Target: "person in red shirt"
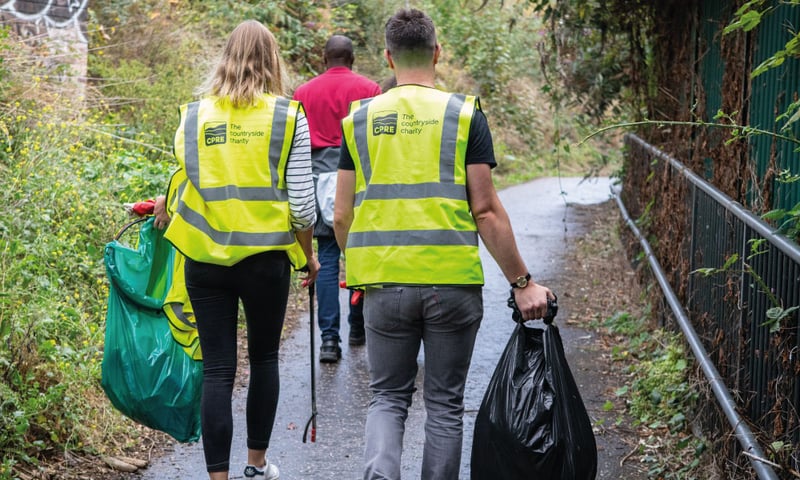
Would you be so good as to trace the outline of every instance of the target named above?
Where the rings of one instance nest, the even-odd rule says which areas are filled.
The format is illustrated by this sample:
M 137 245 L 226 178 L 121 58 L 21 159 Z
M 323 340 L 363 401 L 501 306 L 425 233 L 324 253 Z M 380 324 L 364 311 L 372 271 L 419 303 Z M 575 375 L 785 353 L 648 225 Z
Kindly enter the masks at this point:
M 335 239 L 333 228 L 333 200 L 335 196 L 336 178 L 342 134 L 341 121 L 349 112 L 351 101 L 374 97 L 382 92 L 377 83 L 352 71 L 354 57 L 352 41 L 347 36 L 335 35 L 328 39 L 323 55 L 326 71 L 296 89 L 292 98 L 303 103 L 309 126 L 312 154 L 312 171 L 316 186 L 317 202 L 317 220 L 313 234 L 317 238 L 318 258 L 321 266 L 316 283 L 318 307 L 318 322 L 322 341 L 319 358 L 321 362 L 336 363 L 341 357 L 340 339 L 339 264 L 341 252 Z M 350 325 L 349 344 L 355 346 L 365 344 L 364 324 L 361 303 L 351 301 L 348 319 Z

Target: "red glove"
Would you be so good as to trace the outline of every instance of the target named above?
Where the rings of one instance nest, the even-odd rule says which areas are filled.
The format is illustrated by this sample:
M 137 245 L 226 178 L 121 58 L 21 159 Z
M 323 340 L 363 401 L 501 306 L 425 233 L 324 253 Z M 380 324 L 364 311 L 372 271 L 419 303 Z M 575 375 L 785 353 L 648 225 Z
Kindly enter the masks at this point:
M 142 216 L 153 214 L 154 209 L 155 201 L 154 199 L 147 199 L 149 200 L 134 203 L 131 209 L 133 213 Z
M 352 289 L 353 293 L 350 298 L 350 304 L 354 306 L 359 304 L 361 302 L 364 292 L 363 290 L 359 289 Z M 345 281 L 340 281 L 339 285 L 341 289 L 342 288 L 348 288 Z
M 351 305 L 355 306 L 361 303 L 364 292 L 363 290 L 359 289 L 355 289 L 350 299 L 350 301 Z

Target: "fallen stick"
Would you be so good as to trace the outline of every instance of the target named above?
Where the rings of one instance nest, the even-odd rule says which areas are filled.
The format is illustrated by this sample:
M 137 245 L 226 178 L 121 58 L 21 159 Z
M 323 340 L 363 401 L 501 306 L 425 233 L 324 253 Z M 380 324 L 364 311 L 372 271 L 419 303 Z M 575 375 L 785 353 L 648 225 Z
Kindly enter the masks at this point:
M 115 470 L 125 472 L 135 472 L 139 469 L 135 465 L 125 462 L 117 458 L 108 456 L 103 456 L 102 459 L 106 464 Z
M 115 457 L 124 462 L 135 466 L 138 468 L 144 468 L 148 466 L 148 461 L 146 460 L 131 457 L 121 456 Z
M 783 468 L 779 464 L 772 462 L 763 458 L 750 453 L 745 451 L 742 451 L 743 454 L 765 464 L 769 465 L 778 469 L 779 469 Z

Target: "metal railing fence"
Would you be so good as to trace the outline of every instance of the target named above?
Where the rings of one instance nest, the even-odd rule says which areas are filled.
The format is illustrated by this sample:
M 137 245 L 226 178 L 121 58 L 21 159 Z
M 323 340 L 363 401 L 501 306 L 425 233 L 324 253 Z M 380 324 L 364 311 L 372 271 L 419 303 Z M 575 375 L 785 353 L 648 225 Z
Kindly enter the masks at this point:
M 795 470 L 800 460 L 800 352 L 797 311 L 782 320 L 778 329 L 771 331 L 768 313 L 774 307 L 788 308 L 800 305 L 800 249 L 796 244 L 773 232 L 773 228 L 732 200 L 673 158 L 630 133 L 626 138 L 626 175 L 622 194 L 624 203 L 646 232 L 656 237 L 655 255 L 666 265 L 665 274 L 680 300 L 710 359 L 737 403 L 737 409 L 756 431 L 763 445 L 772 445 L 774 441 L 793 446 L 791 452 L 770 452 L 777 457 L 785 454 Z

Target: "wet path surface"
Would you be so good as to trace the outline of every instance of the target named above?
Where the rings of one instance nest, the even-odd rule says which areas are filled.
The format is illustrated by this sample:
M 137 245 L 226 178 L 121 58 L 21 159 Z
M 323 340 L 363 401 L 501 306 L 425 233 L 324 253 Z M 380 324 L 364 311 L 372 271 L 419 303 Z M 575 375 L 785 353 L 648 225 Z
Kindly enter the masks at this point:
M 281 357 L 281 397 L 268 456 L 279 467 L 283 480 L 306 479 L 360 479 L 362 474 L 363 429 L 369 397 L 365 347 L 350 347 L 343 342 L 343 359 L 337 364 L 316 364 L 317 420 L 317 438 L 315 443 L 302 443 L 303 430 L 311 412 L 308 320 L 307 315 L 283 342 Z M 550 287 L 557 293 L 563 290 L 569 280 L 560 275 L 565 254 L 573 238 L 584 233 L 590 220 L 573 214 L 572 204 L 599 204 L 609 199 L 609 180 L 604 178 L 581 182 L 579 178 L 546 178 L 503 190 L 500 196 L 511 218 L 518 246 L 535 280 Z M 514 326 L 507 307 L 508 283 L 483 246 L 481 250 L 485 273 L 484 303 L 485 315 L 478 336 L 465 393 L 464 444 L 460 479 L 469 479 L 469 460 L 474 422 L 485 389 Z M 591 418 L 597 418 L 604 402 L 605 386 L 595 356 L 594 337 L 591 331 L 558 323 L 569 317 L 570 303 L 562 298 L 556 323 L 560 328 L 567 357 Z M 206 476 L 201 443 L 177 446 L 161 458 L 155 459 L 139 478 L 146 480 L 202 479 Z M 422 451 L 424 414 L 421 391 L 416 392 L 406 426 L 402 470 L 404 479 L 419 478 Z M 598 434 L 598 479 L 642 478 L 620 468 L 620 461 L 630 449 L 619 437 Z M 231 455 L 231 478 L 241 478 L 246 459 L 244 423 L 245 390 L 238 386 L 234 396 L 234 439 Z M 420 355 L 420 372 L 416 383 L 420 389 L 424 366 Z M 342 338 L 347 339 L 348 327 L 346 320 L 342 324 Z M 341 296 L 345 319 L 346 294 Z

